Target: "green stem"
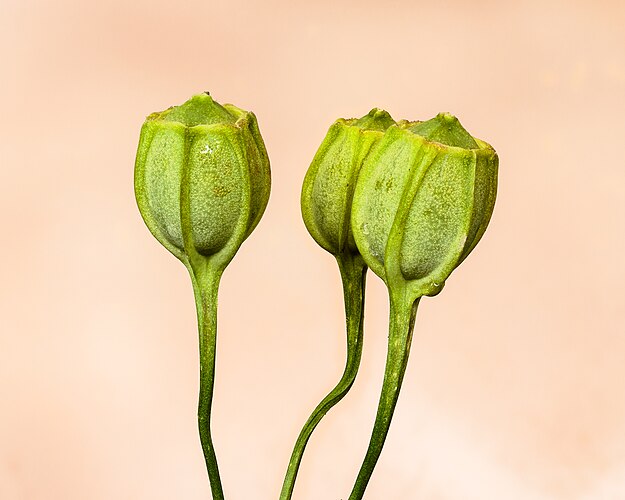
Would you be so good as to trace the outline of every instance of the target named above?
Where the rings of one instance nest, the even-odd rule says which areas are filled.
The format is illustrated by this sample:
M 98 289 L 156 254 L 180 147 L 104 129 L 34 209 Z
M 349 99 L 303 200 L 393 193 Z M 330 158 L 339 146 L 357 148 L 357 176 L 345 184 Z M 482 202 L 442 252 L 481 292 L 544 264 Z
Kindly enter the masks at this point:
M 217 310 L 218 288 L 222 272 L 213 269 L 208 265 L 193 266 L 191 272 L 198 318 L 199 334 L 200 368 L 200 381 L 198 411 L 198 425 L 201 443 L 210 482 L 213 500 L 224 500 L 224 496 L 216 457 L 211 435 L 211 412 L 214 384 L 217 325 Z
M 388 432 L 399 395 L 408 359 L 414 324 L 419 299 L 413 300 L 408 298 L 403 288 L 400 292 L 390 292 L 389 344 L 384 379 L 377 413 L 368 449 L 351 494 L 348 500 L 361 500 L 380 455 Z
M 299 467 L 307 444 L 314 430 L 327 412 L 345 396 L 353 384 L 358 371 L 362 353 L 363 327 L 364 295 L 365 281 L 367 269 L 360 255 L 343 254 L 336 257 L 342 278 L 345 306 L 347 333 L 347 359 L 343 375 L 339 382 L 315 408 L 302 429 L 296 441 L 289 463 L 280 496 L 280 500 L 291 500 Z

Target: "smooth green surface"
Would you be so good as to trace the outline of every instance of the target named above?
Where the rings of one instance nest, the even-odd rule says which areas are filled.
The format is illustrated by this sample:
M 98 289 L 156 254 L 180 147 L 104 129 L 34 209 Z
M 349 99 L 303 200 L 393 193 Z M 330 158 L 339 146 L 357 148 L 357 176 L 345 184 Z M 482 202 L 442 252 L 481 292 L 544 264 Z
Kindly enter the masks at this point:
M 208 472 L 212 495 L 214 500 L 223 500 L 224 496 L 217 459 L 212 439 L 211 426 L 211 419 L 215 372 L 217 325 L 218 290 L 221 273 L 205 265 L 197 265 L 190 272 L 196 305 L 199 335 L 200 371 L 200 378 L 198 404 L 198 429 L 204 457 Z
M 200 391 L 198 407 L 198 426 L 214 500 L 220 500 L 224 498 L 210 427 L 216 351 L 218 286 L 224 270 L 259 221 L 267 204 L 270 190 L 270 170 L 268 157 L 254 114 L 228 104 L 221 106 L 206 94 L 199 94 L 183 104 L 149 116 L 142 127 L 135 165 L 135 194 L 141 215 L 152 234 L 187 267 L 192 280 L 198 316 L 200 360 Z
M 338 403 L 350 390 L 355 380 L 359 367 L 362 354 L 364 314 L 364 297 L 367 268 L 360 255 L 343 254 L 336 257 L 340 270 L 343 288 L 345 307 L 347 338 L 347 357 L 343 374 L 336 386 L 328 393 L 312 412 L 299 434 L 292 452 L 280 495 L 280 500 L 289 500 L 292 496 L 297 475 L 308 441 L 317 426 L 330 409 Z
M 349 498 L 349 500 L 358 500 L 362 498 L 380 455 L 389 430 L 393 415 L 399 396 L 408 360 L 414 325 L 419 299 L 410 302 L 405 295 L 406 290 L 396 289 L 389 293 L 390 299 L 389 330 L 388 349 L 382 390 L 374 425 L 374 430 L 364 460 Z
M 452 115 L 442 113 L 425 122 L 399 122 L 397 126 L 391 126 L 371 150 L 361 168 L 353 197 L 351 223 L 355 243 L 367 265 L 386 282 L 390 297 L 389 342 L 384 381 L 370 443 L 349 500 L 361 500 L 381 453 L 390 425 L 401 387 L 409 353 L 417 305 L 423 295 L 435 295 L 441 291 L 449 275 L 467 256 L 483 235 L 492 213 L 496 194 L 498 159 L 494 150 L 486 143 L 472 137 Z

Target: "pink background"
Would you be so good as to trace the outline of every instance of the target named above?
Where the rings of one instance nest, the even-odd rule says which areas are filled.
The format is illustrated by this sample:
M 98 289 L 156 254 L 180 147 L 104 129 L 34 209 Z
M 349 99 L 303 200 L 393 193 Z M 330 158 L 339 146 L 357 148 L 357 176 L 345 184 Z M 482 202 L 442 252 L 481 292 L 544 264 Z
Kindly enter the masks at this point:
M 455 113 L 473 134 L 492 143 L 500 154 L 500 189 L 494 217 L 482 243 L 452 276 L 440 297 L 422 300 L 404 388 L 389 439 L 366 496 L 370 500 L 620 500 L 625 498 L 625 233 L 625 4 L 621 1 L 338 1 L 311 1 L 2 0 L 0 4 L 1 115 L 0 131 L 0 500 L 189 500 L 210 498 L 195 422 L 198 369 L 194 305 L 187 271 L 152 238 L 139 216 L 133 196 L 132 174 L 139 129 L 145 116 L 208 89 L 216 99 L 256 111 L 272 162 L 274 187 L 265 217 L 224 275 L 221 293 L 214 433 L 227 499 L 276 499 L 293 441 L 311 409 L 341 375 L 344 356 L 342 297 L 336 264 L 308 235 L 299 216 L 299 192 L 304 173 L 329 125 L 338 117 L 361 116 L 374 106 L 388 109 L 395 118 L 426 119 L 443 110 Z M 351 393 L 324 421 L 310 443 L 295 492 L 296 500 L 337 500 L 347 498 L 368 441 L 383 371 L 387 307 L 385 287 L 369 274 L 365 352 L 360 375 Z

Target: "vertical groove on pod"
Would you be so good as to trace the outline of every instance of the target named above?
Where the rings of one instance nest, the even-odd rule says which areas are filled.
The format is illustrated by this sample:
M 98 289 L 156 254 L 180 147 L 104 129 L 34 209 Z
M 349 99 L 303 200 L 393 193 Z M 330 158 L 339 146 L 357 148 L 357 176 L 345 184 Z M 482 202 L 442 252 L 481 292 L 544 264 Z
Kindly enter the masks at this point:
M 168 250 L 177 258 L 185 263 L 184 253 L 168 240 L 157 222 L 153 212 L 147 199 L 146 190 L 146 169 L 148 153 L 154 141 L 156 134 L 155 127 L 145 124 L 142 130 L 150 130 L 147 136 L 144 140 L 142 132 L 135 164 L 134 188 L 135 196 L 139 210 L 148 228 L 154 237 Z
M 251 184 L 249 167 L 247 169 L 247 151 L 239 145 L 239 141 L 233 141 L 229 133 L 222 133 L 221 138 L 228 146 L 229 150 L 233 152 L 236 163 L 235 167 L 239 175 L 239 179 L 244 182 L 241 190 L 240 207 L 239 215 L 232 232 L 222 248 L 211 256 L 212 267 L 216 268 L 221 273 L 231 261 L 242 243 L 249 234 L 248 228 L 249 228 L 251 213 Z M 241 130 L 235 127 L 235 133 L 240 134 Z
M 242 169 L 242 176 L 245 182 L 244 184 L 245 188 L 242 192 L 242 196 L 244 199 L 242 218 L 242 229 L 241 238 L 245 238 L 249 235 L 254 216 L 252 204 L 253 204 L 252 193 L 251 165 L 249 157 L 250 153 L 247 147 L 240 149 L 243 158 Z M 238 128 L 237 133 L 242 135 L 250 132 L 247 129 L 244 131 Z
M 387 282 L 398 279 L 403 280 L 400 261 L 403 241 L 403 229 L 417 192 L 421 185 L 427 171 L 431 166 L 438 155 L 438 150 L 434 148 L 434 154 L 432 154 L 424 141 L 420 140 L 421 144 L 412 163 L 412 171 L 408 176 L 390 232 L 384 253 L 385 254 L 384 265 Z
M 480 172 L 480 158 L 476 151 L 471 150 L 474 164 L 473 173 L 471 211 L 472 217 L 469 221 L 467 232 L 467 237 L 462 251 L 458 259 L 458 265 L 466 258 L 477 242 L 480 236 L 480 230 L 484 224 L 486 215 L 483 206 L 481 210 L 476 210 L 476 207 L 480 208 L 480 201 L 486 205 L 490 196 L 490 186 L 487 187 L 487 193 L 484 194 L 484 199 L 479 200 L 477 188 L 479 179 Z M 489 169 L 488 165 L 481 167 L 482 168 Z M 489 159 L 484 159 L 485 162 L 489 162 Z
M 193 240 L 191 218 L 190 185 L 190 176 L 188 159 L 192 140 L 191 134 L 189 128 L 185 127 L 184 132 L 184 149 L 182 165 L 180 195 L 180 222 L 184 248 L 192 263 L 195 259 L 196 252 Z

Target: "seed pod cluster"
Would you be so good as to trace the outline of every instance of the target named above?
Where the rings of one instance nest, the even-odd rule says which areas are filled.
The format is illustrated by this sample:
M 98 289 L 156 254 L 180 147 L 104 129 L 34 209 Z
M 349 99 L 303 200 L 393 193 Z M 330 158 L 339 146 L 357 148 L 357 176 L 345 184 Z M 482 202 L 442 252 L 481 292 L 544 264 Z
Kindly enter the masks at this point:
M 444 112 L 425 122 L 393 122 L 387 113 L 374 110 L 367 117 L 384 116 L 383 127 L 377 125 L 369 130 L 358 129 L 356 120 L 339 120 L 332 127 L 314 159 L 305 179 L 302 198 L 302 208 L 307 228 L 320 245 L 334 253 L 345 247 L 361 253 L 368 266 L 383 279 L 409 283 L 415 295 L 435 295 L 440 291 L 449 275 L 467 256 L 483 235 L 493 210 L 496 193 L 498 156 L 490 145 L 471 136 L 454 116 Z

